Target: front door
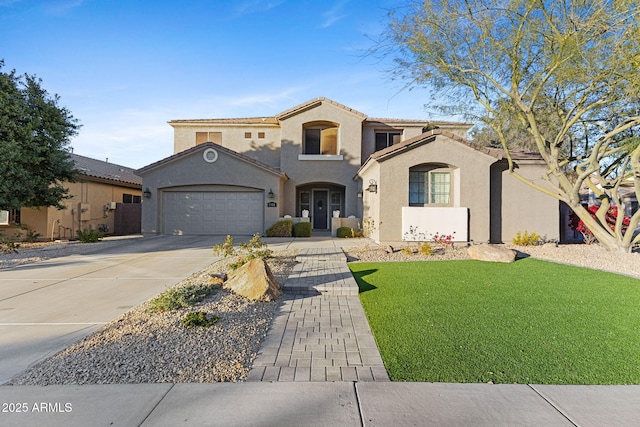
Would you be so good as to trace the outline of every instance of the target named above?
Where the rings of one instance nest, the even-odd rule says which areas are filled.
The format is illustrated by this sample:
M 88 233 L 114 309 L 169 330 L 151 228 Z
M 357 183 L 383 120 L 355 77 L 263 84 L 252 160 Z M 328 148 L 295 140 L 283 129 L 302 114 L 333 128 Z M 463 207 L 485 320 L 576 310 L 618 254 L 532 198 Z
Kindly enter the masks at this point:
M 313 210 L 313 229 L 328 229 L 328 212 L 329 208 L 328 203 L 328 191 L 313 191 L 313 201 L 314 205 Z

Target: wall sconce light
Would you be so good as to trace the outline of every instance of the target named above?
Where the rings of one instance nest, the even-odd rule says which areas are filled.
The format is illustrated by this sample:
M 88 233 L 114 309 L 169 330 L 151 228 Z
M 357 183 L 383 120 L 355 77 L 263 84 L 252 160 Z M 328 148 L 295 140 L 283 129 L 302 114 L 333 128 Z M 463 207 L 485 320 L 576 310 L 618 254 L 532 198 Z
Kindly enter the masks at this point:
M 367 190 L 368 191 L 372 193 L 377 193 L 377 183 L 374 179 L 370 179 L 369 182 L 369 186 Z
M 148 198 L 147 199 L 151 198 L 151 192 L 149 188 L 148 187 L 144 190 L 143 194 L 144 198 Z
M 273 199 L 274 197 L 275 196 L 273 191 L 272 190 L 271 188 L 267 194 L 268 198 Z
M 361 199 L 362 197 L 363 199 L 363 193 L 362 191 L 358 191 L 357 194 L 357 198 Z

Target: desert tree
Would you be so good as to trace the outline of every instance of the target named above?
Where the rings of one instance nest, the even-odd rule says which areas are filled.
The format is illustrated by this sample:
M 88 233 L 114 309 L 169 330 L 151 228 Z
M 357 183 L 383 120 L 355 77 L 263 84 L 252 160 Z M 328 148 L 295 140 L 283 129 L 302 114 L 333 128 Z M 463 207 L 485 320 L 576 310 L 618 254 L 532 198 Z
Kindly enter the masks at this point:
M 392 71 L 395 77 L 407 79 L 408 85 L 422 85 L 432 89 L 433 99 L 430 104 L 450 113 L 464 114 L 478 121 L 489 130 L 489 138 L 502 147 L 508 160 L 510 173 L 524 182 L 567 204 L 592 232 L 602 245 L 611 250 L 627 252 L 640 242 L 640 237 L 635 231 L 640 220 L 640 212 L 634 213 L 627 227 L 619 214 L 613 226 L 607 225 L 606 216 L 612 207 L 624 207 L 618 188 L 629 181 L 635 183 L 636 198 L 640 191 L 640 40 L 639 7 L 636 0 L 427 0 L 412 2 L 391 12 L 389 26 L 376 49 L 396 60 Z M 546 164 L 545 185 L 537 185 L 520 175 L 511 157 L 512 149 L 531 148 L 540 153 Z M 600 207 L 593 217 L 581 203 L 580 189 L 589 187 L 600 200 Z
M 5 210 L 26 207 L 45 207 L 52 206 L 63 208 L 61 201 L 68 196 L 68 189 L 64 187 L 64 181 L 73 181 L 76 171 L 68 149 L 70 138 L 76 134 L 79 127 L 76 120 L 66 108 L 59 106 L 59 97 L 50 95 L 41 85 L 41 80 L 31 75 L 20 76 L 14 71 L 6 73 L 1 71 L 4 63 L 0 62 L 0 209 Z

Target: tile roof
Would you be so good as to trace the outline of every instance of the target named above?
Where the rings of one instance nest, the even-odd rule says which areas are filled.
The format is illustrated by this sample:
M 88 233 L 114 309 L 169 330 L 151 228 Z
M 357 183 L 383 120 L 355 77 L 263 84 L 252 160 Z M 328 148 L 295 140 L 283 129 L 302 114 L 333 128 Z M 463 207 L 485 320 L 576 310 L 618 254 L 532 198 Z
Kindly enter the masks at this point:
M 279 121 L 274 117 L 252 117 L 250 118 L 224 118 L 202 119 L 195 119 L 175 120 L 171 120 L 167 122 L 171 125 L 184 124 L 210 124 L 208 123 L 217 124 L 250 124 L 254 125 L 259 124 L 274 125 L 278 125 Z
M 437 135 L 445 136 L 471 148 L 490 156 L 494 157 L 499 160 L 506 158 L 504 151 L 502 149 L 480 146 L 460 136 L 448 131 L 440 129 L 436 129 L 390 146 L 382 150 L 373 153 L 370 157 L 374 159 L 378 159 L 397 152 L 417 144 L 428 143 L 434 141 Z M 539 153 L 520 151 L 511 151 L 511 157 L 515 160 L 543 160 Z
M 138 176 L 134 173 L 134 169 L 127 167 L 75 154 L 71 154 L 70 157 L 74 161 L 76 169 L 79 170 L 80 174 L 90 177 L 98 178 L 107 180 L 136 185 L 142 185 L 142 178 Z
M 366 115 L 356 110 L 334 101 L 324 97 L 319 97 L 284 111 L 276 115 L 277 120 L 282 120 L 316 107 L 324 103 L 328 103 L 361 117 L 362 119 L 366 119 L 368 117 Z

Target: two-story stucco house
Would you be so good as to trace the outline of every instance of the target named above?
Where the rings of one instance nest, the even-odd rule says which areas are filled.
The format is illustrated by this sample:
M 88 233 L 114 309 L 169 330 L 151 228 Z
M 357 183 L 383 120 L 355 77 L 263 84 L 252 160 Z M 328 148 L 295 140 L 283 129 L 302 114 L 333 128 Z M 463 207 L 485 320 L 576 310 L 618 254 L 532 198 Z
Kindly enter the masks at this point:
M 275 115 L 255 118 L 176 120 L 168 122 L 174 129 L 174 155 L 136 171 L 143 179 L 143 234 L 247 234 L 260 233 L 286 215 L 297 221 L 310 221 L 315 231 L 333 231 L 341 225 L 368 225 L 373 239 L 380 242 L 398 242 L 404 240 L 429 240 L 434 233 L 454 234 L 457 241 L 509 241 L 516 232 L 525 230 L 557 238 L 559 229 L 558 202 L 515 179 L 506 172 L 506 163 L 500 150 L 477 147 L 463 137 L 472 125 L 464 123 L 371 118 L 360 112 L 325 98 L 317 98 Z M 545 166 L 538 156 L 523 153 L 515 155 L 520 174 L 542 181 Z

